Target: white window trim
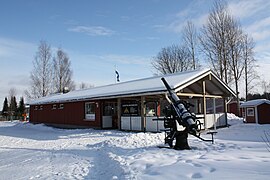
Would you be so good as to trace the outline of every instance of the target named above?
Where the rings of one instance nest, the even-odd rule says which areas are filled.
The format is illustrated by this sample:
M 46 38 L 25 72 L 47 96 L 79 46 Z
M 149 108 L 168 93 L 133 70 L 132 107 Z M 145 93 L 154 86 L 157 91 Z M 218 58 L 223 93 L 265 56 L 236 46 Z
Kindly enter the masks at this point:
M 94 102 L 86 102 L 85 104 L 85 119 L 83 120 L 88 121 L 95 121 L 95 116 L 96 118 L 95 113 L 87 114 L 86 113 L 87 112 L 86 107 L 87 104 L 94 104 L 92 105 L 96 106 L 96 103 Z
M 52 105 L 52 110 L 53 110 L 57 109 L 57 105 L 55 104 Z
M 60 104 L 59 107 L 59 109 L 64 109 L 64 104 Z
M 247 116 L 252 117 L 256 116 L 255 115 L 255 111 L 254 108 L 248 108 L 246 109 L 247 113 Z M 254 112 L 250 114 L 249 112 L 251 111 L 248 110 L 253 110 L 251 112 Z

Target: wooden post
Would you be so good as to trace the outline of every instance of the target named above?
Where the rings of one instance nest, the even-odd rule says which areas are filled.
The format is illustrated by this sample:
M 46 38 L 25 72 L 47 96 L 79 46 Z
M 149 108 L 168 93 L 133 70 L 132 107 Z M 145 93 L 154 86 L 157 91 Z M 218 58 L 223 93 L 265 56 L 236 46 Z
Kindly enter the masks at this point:
M 142 131 L 144 131 L 145 133 L 146 129 L 146 113 L 145 100 L 145 96 L 141 96 L 141 120 L 142 124 L 141 122 L 142 126 Z
M 227 100 L 228 99 L 224 98 L 224 112 L 225 118 L 226 126 L 228 126 L 227 111 Z
M 204 80 L 203 82 L 203 106 L 204 120 L 204 125 L 206 130 L 207 128 L 206 113 L 206 96 L 205 98 L 206 92 L 206 85 Z
M 117 112 L 118 124 L 118 129 L 121 130 L 121 98 L 118 98 L 117 101 L 117 110 L 118 108 Z
M 213 98 L 213 106 L 214 120 L 214 130 L 216 130 L 216 121 L 217 123 L 216 118 L 216 100 L 217 99 Z

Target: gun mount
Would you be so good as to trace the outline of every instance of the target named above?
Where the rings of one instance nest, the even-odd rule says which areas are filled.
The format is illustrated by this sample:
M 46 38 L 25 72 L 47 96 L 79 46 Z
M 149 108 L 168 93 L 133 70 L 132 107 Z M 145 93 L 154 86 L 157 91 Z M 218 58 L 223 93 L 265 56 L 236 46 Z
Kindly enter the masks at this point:
M 213 143 L 214 142 L 213 135 L 217 132 L 213 132 L 207 133 L 212 135 L 212 139 L 210 140 L 200 137 L 200 133 L 202 124 L 196 116 L 196 115 L 190 112 L 190 106 L 194 106 L 193 105 L 185 101 L 179 99 L 177 95 L 171 88 L 165 79 L 166 78 L 161 78 L 161 79 L 165 86 L 168 92 L 166 96 L 166 97 L 170 104 L 170 106 L 166 107 L 165 112 L 165 117 L 161 119 L 156 119 L 158 120 L 162 120 L 164 121 L 165 133 L 165 144 L 167 144 L 172 148 L 179 150 L 188 149 L 190 149 L 187 139 L 188 138 L 188 134 L 190 134 L 198 138 L 203 141 L 208 141 Z M 175 139 L 175 143 L 174 145 L 174 141 Z

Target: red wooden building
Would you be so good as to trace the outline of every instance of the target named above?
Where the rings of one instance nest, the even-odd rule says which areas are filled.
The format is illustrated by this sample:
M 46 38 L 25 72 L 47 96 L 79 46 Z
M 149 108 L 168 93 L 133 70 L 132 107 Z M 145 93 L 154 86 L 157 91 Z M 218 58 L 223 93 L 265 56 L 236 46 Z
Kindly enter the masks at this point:
M 67 127 L 84 127 L 107 128 L 116 128 L 124 130 L 145 131 L 159 131 L 163 126 L 163 122 L 153 121 L 156 117 L 163 116 L 163 109 L 168 104 L 165 95 L 167 92 L 161 80 L 161 76 L 154 77 L 119 83 L 82 90 L 78 90 L 63 94 L 59 94 L 41 98 L 30 102 L 30 122 L 37 123 L 43 123 L 56 126 Z M 177 93 L 181 99 L 189 101 L 196 106 L 191 110 L 205 119 L 202 119 L 205 128 L 209 128 L 215 126 L 222 126 L 227 125 L 226 111 L 227 113 L 226 103 L 229 97 L 235 96 L 234 92 L 224 83 L 209 69 L 198 70 L 172 74 L 163 76 Z M 216 110 L 216 101 L 218 106 L 223 105 L 222 112 Z M 208 105 L 207 101 L 211 101 L 211 105 Z
M 243 114 L 243 111 L 241 105 L 243 103 L 241 100 L 240 104 L 240 108 L 239 106 L 240 110 L 238 114 L 237 103 L 237 101 L 230 101 L 232 102 L 228 103 L 228 112 L 231 113 L 232 113 L 239 117 L 243 117 L 242 112 Z
M 265 99 L 255 99 L 257 100 L 252 100 L 242 103 L 241 105 L 243 117 L 244 117 L 246 122 L 249 123 L 266 124 L 270 124 L 270 101 Z

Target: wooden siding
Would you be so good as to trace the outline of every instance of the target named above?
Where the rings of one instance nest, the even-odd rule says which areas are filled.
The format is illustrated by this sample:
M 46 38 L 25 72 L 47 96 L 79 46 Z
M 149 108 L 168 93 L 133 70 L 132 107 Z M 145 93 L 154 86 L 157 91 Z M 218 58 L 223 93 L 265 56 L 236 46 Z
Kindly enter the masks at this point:
M 101 103 L 98 101 L 94 102 L 96 103 L 96 108 L 95 121 L 86 121 L 85 118 L 85 101 L 80 102 L 58 103 L 54 104 L 34 105 L 30 105 L 30 122 L 37 123 L 42 123 L 55 125 L 76 126 L 95 127 L 100 128 L 101 126 Z M 62 104 L 64 105 L 63 109 L 59 109 L 61 103 Z M 53 105 L 56 105 L 56 109 L 53 109 Z M 38 109 L 35 110 L 35 109 L 37 105 Z M 39 108 L 42 106 L 42 109 Z
M 237 102 L 232 102 L 228 104 L 228 112 L 231 113 L 232 113 L 240 117 L 244 117 L 243 116 L 242 112 L 243 114 L 243 108 L 240 108 L 240 111 L 238 115 L 237 104 Z
M 257 107 L 258 109 L 258 118 L 259 124 L 270 124 L 270 104 L 265 104 L 267 103 L 263 104 L 262 104 Z
M 255 109 L 254 107 L 248 107 L 246 108 L 245 109 L 245 114 L 246 122 L 249 123 L 256 123 L 256 118 L 255 120 L 256 116 Z M 252 108 L 254 112 L 254 116 L 248 116 L 247 112 L 247 108 Z

